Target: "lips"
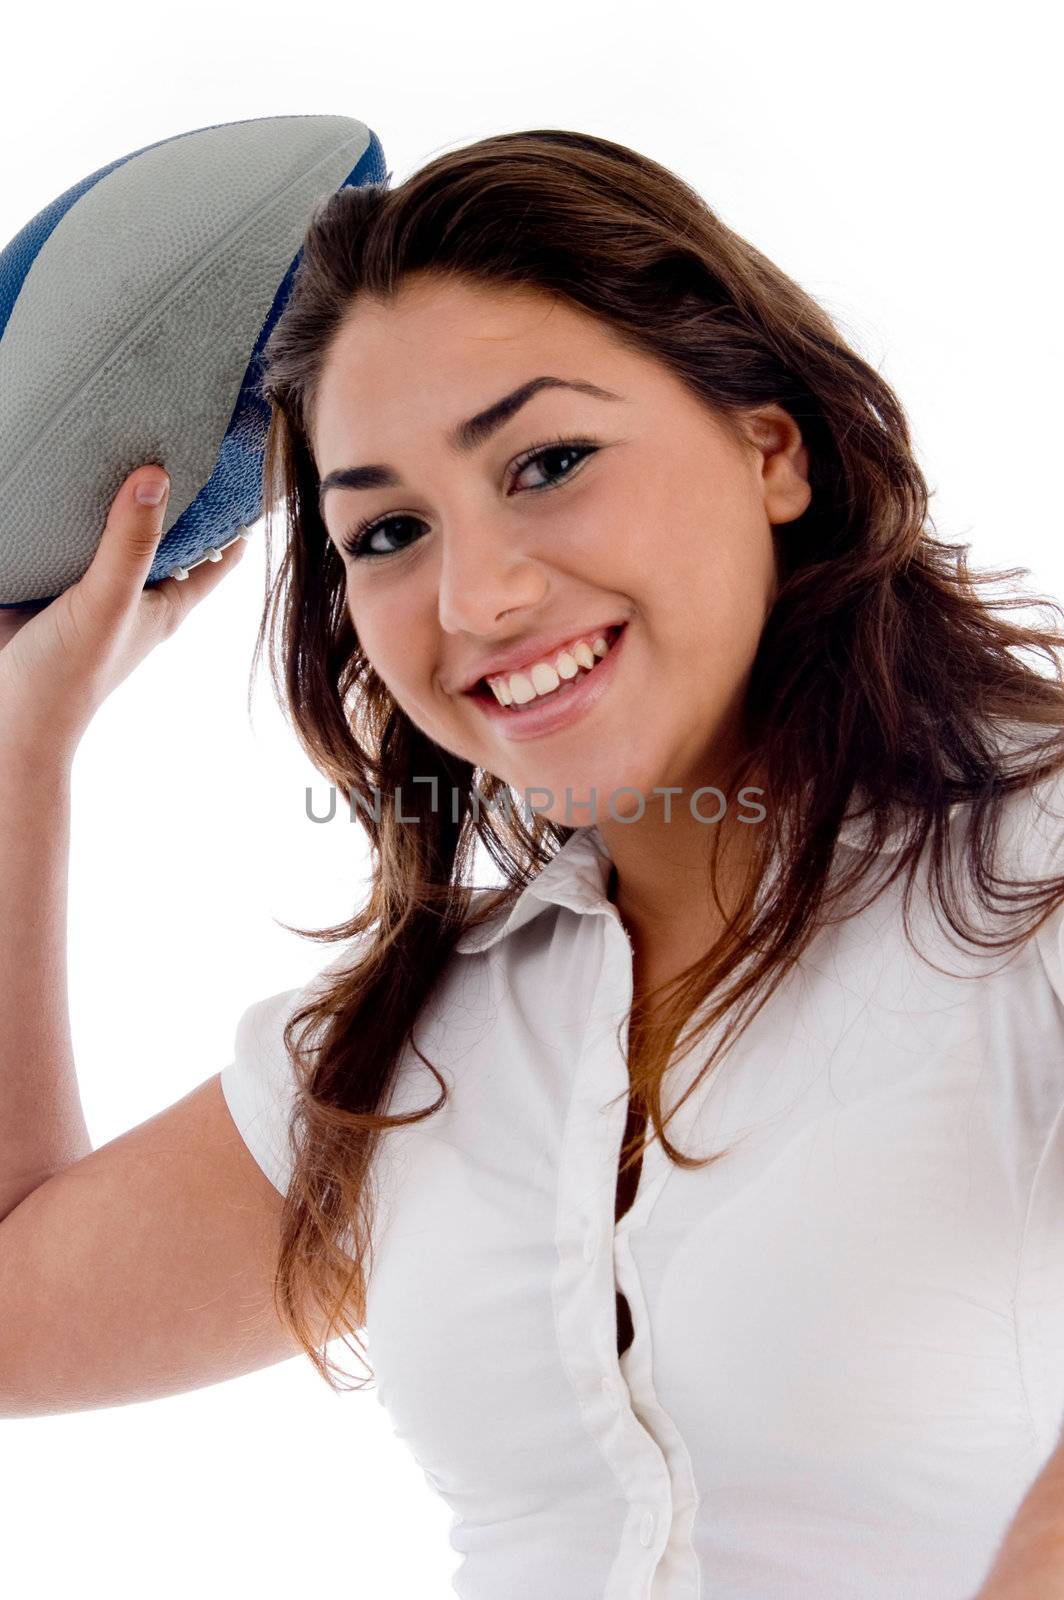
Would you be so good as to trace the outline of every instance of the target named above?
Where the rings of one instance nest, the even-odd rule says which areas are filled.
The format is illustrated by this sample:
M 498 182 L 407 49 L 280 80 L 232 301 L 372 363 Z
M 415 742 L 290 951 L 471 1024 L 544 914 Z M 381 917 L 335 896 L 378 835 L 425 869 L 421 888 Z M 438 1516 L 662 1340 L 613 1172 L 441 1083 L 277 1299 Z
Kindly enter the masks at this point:
M 628 628 L 626 623 L 616 630 L 617 636 L 603 657 L 597 658 L 595 666 L 560 685 L 555 691 L 519 707 L 503 707 L 488 688 L 472 696 L 480 712 L 499 738 L 515 745 L 564 734 L 596 710 L 608 696 L 624 657 Z M 613 628 L 599 631 L 612 634 Z
M 557 643 L 542 646 L 537 654 L 526 656 L 523 661 L 510 666 L 493 667 L 478 680 L 460 692 L 479 695 L 487 686 L 488 678 L 522 672 L 527 676 L 534 665 L 541 661 L 553 662 L 554 658 L 574 640 L 591 639 L 600 633 L 610 642 L 617 637 L 625 625 L 627 619 L 615 623 L 596 626 L 581 632 L 575 632 L 561 638 Z
M 486 677 L 482 677 L 474 686 L 464 692 L 495 707 L 499 707 L 499 702 L 488 684 Z M 611 650 L 627 625 L 625 621 L 574 637 L 590 637 L 596 632 L 604 637 Z M 566 684 L 546 695 L 537 695 L 523 706 L 504 708 L 519 713 L 529 707 L 549 701 L 564 688 Z M 551 662 L 551 655 L 536 657 L 523 668 L 513 668 L 506 672 L 492 672 L 490 676 L 510 675 L 519 671 L 527 677 L 537 661 Z M 609 652 L 603 657 L 596 657 L 593 667 L 588 669 L 580 668 L 575 678 L 564 682 L 576 683 L 591 675 L 604 659 L 608 659 Z M 559 654 L 564 646 L 559 646 L 552 654 Z

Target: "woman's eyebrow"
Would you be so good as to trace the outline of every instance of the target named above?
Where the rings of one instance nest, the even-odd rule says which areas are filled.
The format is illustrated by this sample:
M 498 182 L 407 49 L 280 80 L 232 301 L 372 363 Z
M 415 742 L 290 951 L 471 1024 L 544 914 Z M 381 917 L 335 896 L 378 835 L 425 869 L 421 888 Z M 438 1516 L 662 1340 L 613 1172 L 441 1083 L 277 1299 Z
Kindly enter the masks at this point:
M 545 375 L 530 380 L 453 429 L 447 439 L 450 448 L 459 453 L 468 453 L 485 442 L 540 390 L 546 388 L 567 388 L 604 400 L 621 400 L 625 398 L 586 380 L 567 380 Z M 394 469 L 386 465 L 378 464 L 337 469 L 327 474 L 320 484 L 318 495 L 319 508 L 329 488 L 370 489 L 401 486 L 402 480 Z

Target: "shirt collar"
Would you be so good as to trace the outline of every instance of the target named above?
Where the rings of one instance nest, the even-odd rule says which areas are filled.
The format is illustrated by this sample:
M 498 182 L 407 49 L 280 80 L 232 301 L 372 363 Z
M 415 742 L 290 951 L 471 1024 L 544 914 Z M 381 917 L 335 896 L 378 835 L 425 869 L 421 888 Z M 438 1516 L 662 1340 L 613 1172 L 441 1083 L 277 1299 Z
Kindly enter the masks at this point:
M 577 829 L 520 894 L 507 911 L 503 909 L 478 927 L 460 937 L 454 948 L 459 953 L 482 952 L 524 926 L 551 905 L 563 906 L 579 913 L 593 911 L 608 912 L 611 908 L 607 895 L 611 858 L 598 826 L 592 825 Z
M 454 948 L 459 954 L 483 952 L 520 929 L 552 905 L 562 906 L 580 913 L 610 910 L 607 894 L 611 857 L 597 824 L 577 829 L 510 906 L 501 910 L 478 927 L 460 936 Z M 854 818 L 865 797 L 859 789 L 845 815 L 838 834 L 838 842 L 849 848 L 862 849 L 868 835 L 869 818 Z M 881 848 L 881 854 L 895 853 L 901 849 L 906 832 L 901 822 L 890 830 Z
M 837 835 L 837 841 L 848 848 L 862 849 L 869 839 L 871 830 L 871 816 L 861 818 L 854 816 L 867 802 L 867 792 L 858 784 L 850 805 L 845 813 Z M 895 854 L 901 849 L 908 829 L 898 813 L 899 819 L 888 831 L 880 848 L 880 854 Z M 951 814 L 957 809 L 954 805 L 951 809 Z

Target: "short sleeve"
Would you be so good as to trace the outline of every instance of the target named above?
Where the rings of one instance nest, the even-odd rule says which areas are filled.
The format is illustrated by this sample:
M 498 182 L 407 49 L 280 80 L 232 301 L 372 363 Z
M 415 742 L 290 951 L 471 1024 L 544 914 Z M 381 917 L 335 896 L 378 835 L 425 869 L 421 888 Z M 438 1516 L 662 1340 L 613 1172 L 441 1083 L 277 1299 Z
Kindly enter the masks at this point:
M 294 1070 L 283 1044 L 283 1027 L 301 1001 L 301 990 L 293 989 L 254 1002 L 240 1017 L 236 1030 L 233 1059 L 220 1073 L 221 1088 L 231 1115 L 247 1147 L 265 1174 L 282 1194 L 286 1193 L 291 1176 L 291 1158 L 288 1146 L 288 1126 L 294 1102 Z
M 219 1072 L 222 1092 L 237 1129 L 261 1169 L 282 1195 L 287 1192 L 292 1172 L 292 1157 L 289 1146 L 289 1127 L 295 1100 L 295 1070 L 284 1044 L 284 1028 L 294 1013 L 315 996 L 324 979 L 354 960 L 354 946 L 349 946 L 304 986 L 279 992 L 256 1001 L 241 1014 L 236 1027 L 233 1060 Z

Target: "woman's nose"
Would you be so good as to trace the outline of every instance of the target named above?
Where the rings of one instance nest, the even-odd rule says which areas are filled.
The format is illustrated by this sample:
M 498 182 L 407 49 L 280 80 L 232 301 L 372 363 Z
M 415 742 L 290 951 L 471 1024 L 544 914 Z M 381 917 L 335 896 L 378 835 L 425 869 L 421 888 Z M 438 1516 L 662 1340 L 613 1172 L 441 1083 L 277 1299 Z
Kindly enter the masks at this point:
M 441 543 L 438 601 L 440 626 L 447 631 L 489 632 L 501 614 L 538 605 L 547 589 L 547 577 L 536 558 L 503 537 L 498 520 L 484 519 L 446 528 Z

